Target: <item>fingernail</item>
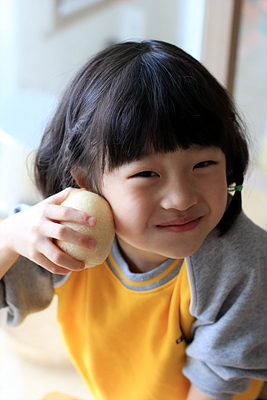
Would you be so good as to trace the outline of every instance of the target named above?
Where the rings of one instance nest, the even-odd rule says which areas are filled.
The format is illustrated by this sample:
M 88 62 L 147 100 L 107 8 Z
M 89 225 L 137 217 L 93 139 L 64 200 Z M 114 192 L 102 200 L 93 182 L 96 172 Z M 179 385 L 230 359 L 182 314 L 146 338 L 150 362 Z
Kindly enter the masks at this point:
M 91 216 L 92 217 L 89 217 L 88 221 L 90 226 L 94 226 L 96 223 L 96 218 Z

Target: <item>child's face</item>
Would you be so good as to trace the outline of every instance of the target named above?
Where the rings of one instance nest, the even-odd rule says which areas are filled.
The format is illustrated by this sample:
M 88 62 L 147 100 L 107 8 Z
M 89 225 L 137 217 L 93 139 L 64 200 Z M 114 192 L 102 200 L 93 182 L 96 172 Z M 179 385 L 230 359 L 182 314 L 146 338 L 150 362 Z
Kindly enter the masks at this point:
M 174 152 L 147 155 L 138 160 L 131 162 L 104 174 L 102 189 L 102 194 L 109 202 L 113 211 L 117 238 L 123 254 L 134 272 L 144 272 L 155 268 L 167 258 L 181 258 L 192 255 L 199 248 L 210 231 L 218 224 L 224 213 L 227 201 L 226 163 L 224 154 L 218 147 L 202 147 L 194 146 L 186 150 L 180 149 Z

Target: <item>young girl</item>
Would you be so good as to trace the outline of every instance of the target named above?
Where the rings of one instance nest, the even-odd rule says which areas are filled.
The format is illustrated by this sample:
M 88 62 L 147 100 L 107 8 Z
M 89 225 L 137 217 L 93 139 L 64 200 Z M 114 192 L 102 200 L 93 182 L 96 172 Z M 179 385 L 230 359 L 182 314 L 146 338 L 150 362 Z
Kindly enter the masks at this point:
M 235 399 L 251 400 L 265 397 L 260 393 L 267 376 L 267 254 L 267 234 L 248 219 L 241 211 L 241 191 L 248 160 L 248 150 L 242 127 L 234 107 L 226 92 L 201 64 L 174 45 L 158 41 L 143 41 L 117 44 L 99 53 L 84 66 L 70 85 L 44 135 L 36 157 L 36 180 L 45 200 L 4 220 L 0 226 L 0 266 L 3 277 L 0 283 L 0 306 L 9 308 L 8 323 L 16 326 L 27 314 L 48 307 L 55 292 L 58 296 L 58 318 L 64 339 L 72 359 L 96 399 L 115 400 L 184 400 Z M 91 226 L 97 222 L 93 216 L 60 205 L 74 188 L 84 188 L 103 195 L 110 204 L 114 215 L 116 238 L 109 256 L 103 264 L 89 269 L 60 250 L 55 243 L 56 238 L 91 249 L 96 245 L 93 239 L 59 224 L 65 220 Z M 233 189 L 233 195 L 228 194 L 229 187 Z

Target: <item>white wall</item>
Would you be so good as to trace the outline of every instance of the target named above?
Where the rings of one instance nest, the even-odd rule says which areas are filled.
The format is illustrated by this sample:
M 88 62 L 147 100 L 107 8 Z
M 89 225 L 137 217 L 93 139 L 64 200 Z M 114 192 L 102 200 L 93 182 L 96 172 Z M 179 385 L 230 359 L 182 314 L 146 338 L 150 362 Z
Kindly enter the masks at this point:
M 107 2 L 71 23 L 61 28 L 57 27 L 55 15 L 55 0 L 0 0 L 0 127 L 4 132 L 0 133 L 0 213 L 7 213 L 17 202 L 36 203 L 37 194 L 27 169 L 27 155 L 37 147 L 46 123 L 65 87 L 77 70 L 91 55 L 112 43 L 124 40 L 139 40 L 147 38 L 159 39 L 180 45 L 184 45 L 183 35 L 191 20 L 187 18 L 186 25 L 184 16 L 188 10 L 188 0 L 136 0 Z M 9 141 L 4 140 L 5 133 L 10 136 Z M 190 33 L 195 29 L 195 25 L 190 27 Z M 196 32 L 200 38 L 202 32 Z M 30 162 L 29 169 L 33 168 Z
M 18 31 L 18 61 L 19 65 L 18 78 L 19 88 L 46 91 L 59 94 L 77 69 L 86 61 L 89 56 L 105 47 L 110 43 L 128 39 L 157 38 L 177 43 L 179 39 L 177 35 L 177 24 L 180 2 L 173 0 L 168 0 L 168 7 L 163 6 L 162 0 L 138 0 L 123 2 L 119 1 L 108 4 L 97 9 L 65 27 L 60 29 L 56 29 L 54 16 L 55 8 L 54 0 L 17 0 L 19 18 Z

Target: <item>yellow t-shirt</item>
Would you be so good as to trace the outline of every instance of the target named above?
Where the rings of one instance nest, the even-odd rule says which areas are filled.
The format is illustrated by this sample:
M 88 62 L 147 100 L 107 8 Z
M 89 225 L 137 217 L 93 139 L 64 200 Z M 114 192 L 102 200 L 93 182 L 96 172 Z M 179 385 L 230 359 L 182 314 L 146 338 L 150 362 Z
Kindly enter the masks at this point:
M 58 317 L 64 340 L 74 364 L 97 400 L 186 400 L 190 383 L 182 373 L 186 357 L 185 353 L 186 343 L 190 338 L 190 329 L 194 319 L 189 313 L 190 291 L 185 262 L 181 260 L 169 260 L 157 269 L 145 274 L 124 274 L 110 254 L 106 262 L 101 265 L 79 272 L 72 272 L 64 284 L 55 290 L 58 295 Z M 251 400 L 256 399 L 262 385 L 260 381 L 253 381 L 248 398 L 245 394 L 234 397 L 237 400 Z

